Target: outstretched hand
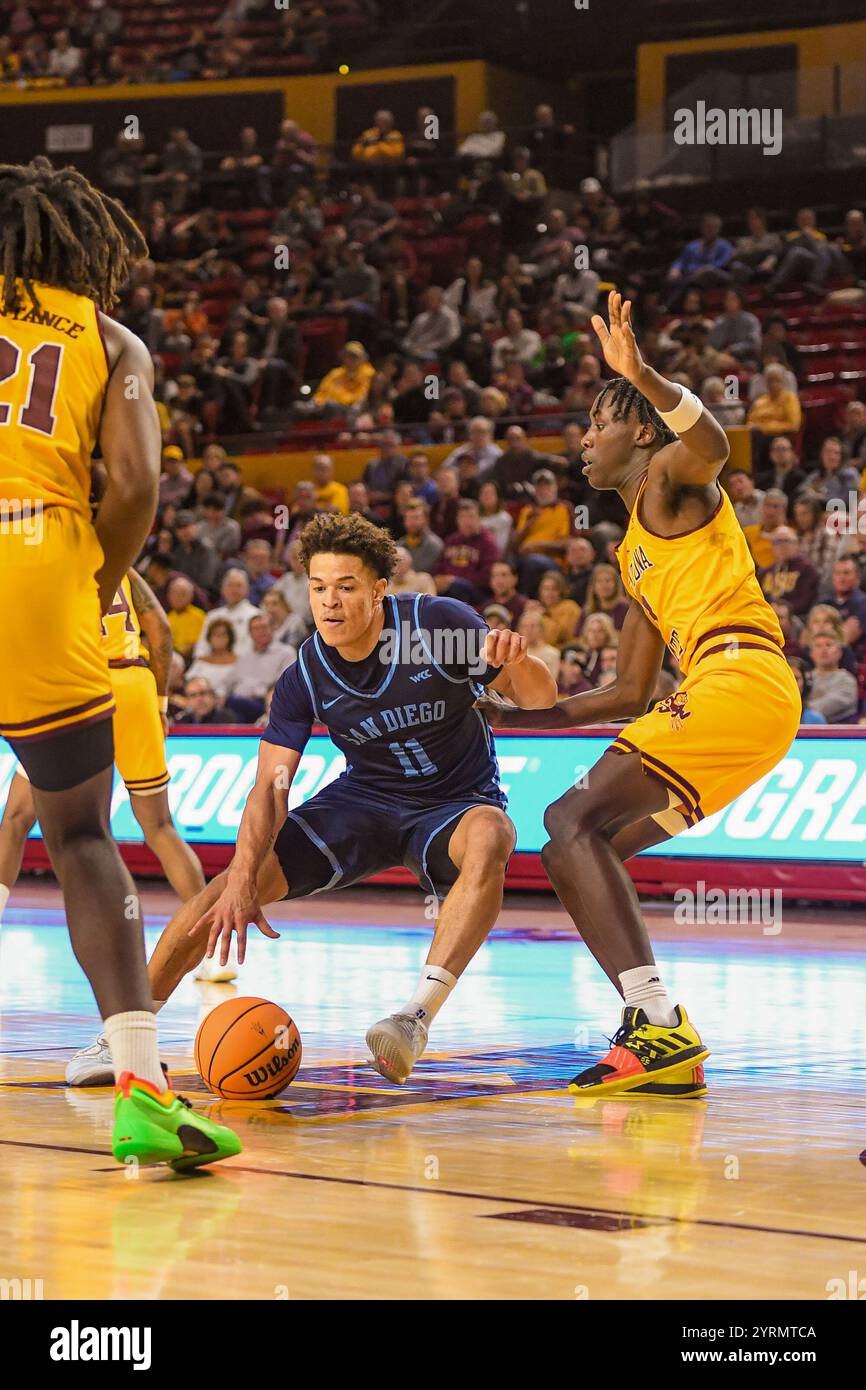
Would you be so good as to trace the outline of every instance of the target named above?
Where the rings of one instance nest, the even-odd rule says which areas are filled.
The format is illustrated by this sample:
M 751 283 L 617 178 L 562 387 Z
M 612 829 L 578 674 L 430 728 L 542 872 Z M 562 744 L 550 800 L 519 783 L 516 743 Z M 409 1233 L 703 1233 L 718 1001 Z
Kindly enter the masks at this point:
M 255 924 L 262 934 L 272 939 L 279 939 L 279 935 L 270 925 L 264 916 L 257 894 L 248 890 L 235 888 L 231 883 L 227 883 L 220 897 L 202 916 L 190 930 L 189 935 L 194 935 L 207 928 L 208 933 L 207 957 L 212 959 L 220 942 L 220 965 L 227 965 L 233 931 L 238 935 L 238 964 L 244 964 L 248 924 Z
M 631 322 L 632 301 L 623 302 L 620 293 L 611 290 L 608 299 L 609 327 L 599 315 L 592 315 L 591 323 L 601 343 L 606 362 L 613 371 L 636 384 L 644 367 Z

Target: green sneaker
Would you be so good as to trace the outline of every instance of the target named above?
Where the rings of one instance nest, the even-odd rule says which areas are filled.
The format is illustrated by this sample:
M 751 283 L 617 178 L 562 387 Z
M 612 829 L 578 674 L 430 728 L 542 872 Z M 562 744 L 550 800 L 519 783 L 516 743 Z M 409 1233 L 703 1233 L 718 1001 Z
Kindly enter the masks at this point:
M 193 1110 L 189 1102 L 167 1090 L 160 1092 L 152 1084 L 126 1072 L 120 1076 L 115 1093 L 115 1113 L 112 1149 L 116 1159 L 122 1163 L 131 1158 L 146 1166 L 165 1162 L 179 1172 L 236 1155 L 242 1147 L 237 1135 L 229 1128 L 216 1124 Z

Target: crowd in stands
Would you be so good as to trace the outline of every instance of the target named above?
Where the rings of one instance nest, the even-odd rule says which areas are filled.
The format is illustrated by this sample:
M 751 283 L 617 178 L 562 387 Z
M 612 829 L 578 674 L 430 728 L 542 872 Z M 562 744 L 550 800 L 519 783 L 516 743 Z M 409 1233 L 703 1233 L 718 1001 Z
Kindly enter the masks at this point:
M 779 616 L 809 722 L 866 722 L 866 304 L 866 220 L 860 209 L 706 213 L 695 228 L 647 187 L 618 200 L 595 178 L 574 176 L 575 130 L 543 103 L 524 132 L 505 132 L 493 110 L 443 152 L 428 106 L 403 130 L 389 109 L 374 111 L 338 160 L 291 118 L 267 144 L 252 126 L 239 130 L 233 151 L 204 151 L 180 128 L 159 151 L 123 132 L 103 157 L 100 183 L 139 216 L 151 255 L 135 269 L 116 316 L 146 342 L 154 357 L 164 445 L 158 521 L 139 564 L 168 611 L 176 646 L 171 709 L 180 720 L 210 723 L 264 720 L 272 686 L 312 627 L 306 580 L 297 558 L 298 531 L 318 510 L 354 511 L 389 529 L 400 549 L 392 589 L 458 596 L 496 626 L 515 626 L 550 668 L 563 695 L 612 680 L 626 602 L 614 554 L 627 517 L 617 494 L 592 492 L 582 474 L 581 443 L 590 408 L 607 374 L 590 321 L 612 286 L 633 298 L 641 351 L 652 366 L 697 392 L 724 427 L 748 432 L 753 467 L 725 475 L 764 590 Z M 46 47 L 45 66 L 72 83 L 114 80 L 135 15 L 116 0 L 91 0 L 66 30 L 35 34 L 31 8 L 22 0 L 0 9 L 0 75 L 16 81 L 30 48 Z M 254 0 L 202 10 L 200 29 L 172 70 L 208 76 L 251 60 L 242 30 L 265 20 Z M 243 453 L 308 449 L 307 477 L 259 492 L 243 483 Z M 326 11 L 303 0 L 279 21 L 307 38 Z M 352 477 L 335 462 L 348 447 L 370 451 Z M 659 678 L 657 699 L 675 691 L 680 672 L 669 658 Z
M 86 0 L 77 7 L 62 8 L 47 0 L 5 0 L 0 6 L 0 84 L 47 86 L 102 86 L 124 82 L 158 83 L 321 71 L 331 64 L 340 42 L 355 44 L 369 30 L 377 10 L 369 0 L 292 0 L 291 5 L 265 0 L 151 0 L 143 7 L 131 0 Z

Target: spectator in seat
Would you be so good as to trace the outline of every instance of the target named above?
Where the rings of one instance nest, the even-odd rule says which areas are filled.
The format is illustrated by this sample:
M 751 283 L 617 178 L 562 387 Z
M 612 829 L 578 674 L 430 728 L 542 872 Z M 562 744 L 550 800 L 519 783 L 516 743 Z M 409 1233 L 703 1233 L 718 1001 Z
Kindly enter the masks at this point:
M 462 458 L 469 456 L 474 459 L 479 479 L 490 473 L 495 463 L 502 455 L 502 449 L 493 441 L 493 426 L 491 421 L 483 416 L 477 416 L 469 421 L 467 442 L 459 445 L 446 456 L 443 467 L 457 467 Z
M 369 490 L 364 482 L 360 480 L 355 480 L 348 486 L 349 502 L 349 512 L 361 515 L 373 525 L 383 525 L 382 518 L 370 508 Z
M 524 326 L 523 316 L 518 309 L 511 309 L 507 312 L 505 322 L 506 334 L 494 342 L 492 352 L 492 366 L 495 372 L 502 370 L 509 360 L 518 362 L 527 368 L 541 352 L 542 342 L 539 332 Z
M 541 576 L 538 585 L 538 600 L 543 611 L 542 622 L 545 640 L 559 650 L 574 639 L 581 614 L 579 606 L 571 599 L 567 597 L 567 582 L 561 570 L 549 570 Z
M 388 429 L 382 432 L 380 440 L 378 457 L 372 458 L 365 467 L 363 478 L 369 493 L 370 503 L 373 508 L 382 508 L 390 504 L 395 484 L 407 475 L 408 461 L 402 453 L 400 436 L 396 431 Z
M 785 370 L 780 364 L 772 364 L 765 369 L 766 392 L 755 399 L 748 412 L 747 423 L 765 435 L 773 435 L 781 433 L 796 433 L 802 425 L 802 411 L 798 395 L 786 388 Z
M 217 694 L 206 678 L 199 676 L 194 676 L 189 672 L 184 685 L 185 708 L 175 715 L 173 723 L 184 725 L 218 726 L 237 724 L 237 717 L 230 709 L 218 703 Z
M 540 659 L 547 667 L 554 679 L 558 680 L 561 661 L 561 655 L 557 648 L 548 642 L 545 637 L 542 611 L 536 605 L 525 609 L 516 623 L 516 631 L 526 638 L 528 653 Z
M 259 202 L 270 202 L 270 194 L 268 181 L 265 175 L 264 159 L 259 147 L 258 133 L 253 126 L 243 126 L 239 133 L 237 150 L 222 159 L 219 167 L 222 172 L 235 175 L 239 185 L 246 186 Z
M 443 541 L 431 529 L 429 524 L 430 508 L 423 498 L 415 496 L 411 499 L 403 511 L 403 533 L 399 538 L 399 544 L 409 553 L 412 570 L 424 572 L 431 575 L 436 574 L 443 548 Z
M 362 343 L 358 341 L 348 341 L 339 356 L 341 365 L 331 370 L 322 380 L 313 396 L 313 403 L 328 413 L 341 412 L 350 409 L 360 409 L 367 399 L 372 381 L 376 374 Z
M 498 559 L 490 567 L 489 583 L 492 601 L 506 610 L 510 617 L 510 626 L 514 628 L 527 606 L 528 599 L 518 591 L 518 570 L 508 559 Z
M 756 488 L 754 476 L 743 469 L 733 469 L 727 476 L 725 484 L 733 505 L 738 520 L 743 528 L 759 523 L 765 494 L 763 490 Z
M 773 538 L 776 532 L 786 524 L 788 500 L 784 492 L 777 489 L 770 489 L 765 493 L 762 505 L 760 522 L 743 527 L 744 534 L 757 569 L 761 570 L 774 564 L 776 557 L 773 544 Z
M 234 567 L 227 570 L 223 577 L 221 588 L 222 605 L 211 610 L 210 619 L 223 618 L 232 624 L 235 634 L 235 650 L 238 656 L 244 655 L 250 649 L 251 643 L 249 628 L 250 619 L 258 613 L 258 609 L 249 600 L 250 580 L 245 570 L 238 567 Z M 195 647 L 196 657 L 206 654 L 207 644 L 205 637 L 200 636 Z
M 259 608 L 266 593 L 276 582 L 271 572 L 274 561 L 273 548 L 270 542 L 261 538 L 251 538 L 245 542 L 241 558 L 249 581 L 248 598 L 255 608 Z
M 822 295 L 829 277 L 836 263 L 832 248 L 825 234 L 818 229 L 815 211 L 810 208 L 800 208 L 795 216 L 795 228 L 784 235 L 781 259 L 767 287 L 768 298 L 772 298 L 792 283 L 801 283 L 807 291 L 817 295 Z
M 847 271 L 861 281 L 866 278 L 866 217 L 861 209 L 852 209 L 845 214 L 843 235 L 837 240 L 836 244 Z
M 185 500 L 193 484 L 193 475 L 185 465 L 183 452 L 177 445 L 169 445 L 162 450 L 162 472 L 159 480 L 158 501 L 160 510 L 171 504 L 178 506 Z
M 443 539 L 457 529 L 457 508 L 460 496 L 460 481 L 457 469 L 443 465 L 436 474 L 437 498 L 430 510 L 430 525 L 435 534 Z
M 499 119 L 494 111 L 482 111 L 479 117 L 477 130 L 467 135 L 457 148 L 458 157 L 473 164 L 479 161 L 498 162 L 504 155 L 506 136 L 499 126 Z
M 800 639 L 803 627 L 802 623 L 793 616 L 789 602 L 780 599 L 771 601 L 771 605 L 778 619 L 783 636 L 783 651 L 786 657 L 792 658 L 805 659 L 806 653 Z
M 461 333 L 460 320 L 456 312 L 445 304 L 442 287 L 431 285 L 425 293 L 425 309 L 415 317 L 403 342 L 403 349 L 411 357 L 421 362 L 427 362 L 447 353 L 448 349 L 457 341 Z
M 261 331 L 255 344 L 255 354 L 262 381 L 259 405 L 262 412 L 271 413 L 287 408 L 297 380 L 295 365 L 299 342 L 298 329 L 290 318 L 288 301 L 281 296 L 271 296 L 267 302 L 267 325 Z
M 792 614 L 798 617 L 806 615 L 816 601 L 818 589 L 818 573 L 810 562 L 798 553 L 798 537 L 793 528 L 783 524 L 773 531 L 770 539 L 774 557 L 773 564 L 759 571 L 759 581 L 766 598 L 771 602 L 784 600 Z
M 477 501 L 463 498 L 457 505 L 457 530 L 446 538 L 436 576 L 437 592 L 476 606 L 486 597 L 489 591 L 489 577 L 491 564 L 499 558 L 495 543 L 489 532 L 480 526 L 480 511 Z
M 189 656 L 201 634 L 205 619 L 205 611 L 194 603 L 194 590 L 192 582 L 186 576 L 178 575 L 168 583 L 167 613 L 174 649 L 185 659 Z
M 279 200 L 286 203 L 300 185 L 312 186 L 316 175 L 318 159 L 318 145 L 314 138 L 293 119 L 287 119 L 282 122 L 278 139 L 275 145 L 270 164 L 272 191 Z
M 284 598 L 294 620 L 307 632 L 312 628 L 312 616 L 309 595 L 309 580 L 300 557 L 299 540 L 291 540 L 285 551 L 286 571 L 277 581 L 274 587 Z
M 587 537 L 572 536 L 566 546 L 564 573 L 566 581 L 566 594 L 582 609 L 586 604 L 588 591 L 597 557 L 591 541 Z
M 859 707 L 859 695 L 856 677 L 841 667 L 842 646 L 832 631 L 824 629 L 819 631 L 812 639 L 810 652 L 813 664 L 806 708 L 821 714 L 828 723 L 850 723 L 856 721 Z
M 409 480 L 412 484 L 415 495 L 424 500 L 430 507 L 435 501 L 439 491 L 430 475 L 430 458 L 424 451 L 416 451 L 409 456 L 408 474 Z
M 375 112 L 373 124 L 361 134 L 352 146 L 352 158 L 356 161 L 369 165 L 391 165 L 402 161 L 405 156 L 405 144 L 403 136 L 396 128 L 393 113 L 385 108 Z
M 318 510 L 335 512 L 345 515 L 349 513 L 349 489 L 335 478 L 335 464 L 330 455 L 322 453 L 315 456 L 312 465 L 313 482 L 316 488 L 316 505 Z
M 508 428 L 505 439 L 506 449 L 496 461 L 488 474 L 496 481 L 505 497 L 510 500 L 525 500 L 534 496 L 531 479 L 540 468 L 553 466 L 556 461 L 549 456 L 538 453 L 529 446 L 525 430 L 521 426 L 513 425 Z
M 437 592 L 436 585 L 431 574 L 425 571 L 417 571 L 412 568 L 412 557 L 406 548 L 398 545 L 396 552 L 396 563 L 386 591 L 393 594 L 420 593 L 435 596 Z
M 569 505 L 559 499 L 557 479 L 552 470 L 543 468 L 533 474 L 534 499 L 522 506 L 516 522 L 513 543 L 517 555 L 522 591 L 532 596 L 536 592 L 541 575 L 550 568 L 560 568 L 572 530 L 572 515 Z
M 805 486 L 809 491 L 822 498 L 825 505 L 831 502 L 841 503 L 844 508 L 849 505 L 853 494 L 856 502 L 860 479 L 860 471 L 846 462 L 845 450 L 841 439 L 836 436 L 830 436 L 824 440 L 820 451 L 818 468 L 807 475 Z
M 235 649 L 235 632 L 231 623 L 222 618 L 209 618 L 204 625 L 205 653 L 195 657 L 187 671 L 187 681 L 199 678 L 206 681 L 220 703 L 227 697 L 231 688 L 231 675 L 237 660 Z
M 226 500 L 226 510 L 229 517 L 237 520 L 247 511 L 251 502 L 262 500 L 259 494 L 253 489 L 243 485 L 239 466 L 231 460 L 223 458 L 217 465 L 219 487 Z M 208 451 L 206 451 L 204 456 L 207 463 Z
M 307 636 L 307 625 L 292 613 L 282 591 L 275 585 L 265 591 L 260 608 L 271 618 L 275 641 L 297 647 Z
M 221 492 L 213 491 L 205 497 L 202 505 L 203 519 L 198 522 L 197 537 L 210 546 L 217 556 L 223 562 L 238 551 L 241 541 L 241 531 L 238 523 L 227 515 L 226 499 Z
M 793 507 L 793 523 L 799 539 L 798 547 L 801 554 L 811 562 L 818 572 L 820 589 L 827 589 L 831 586 L 833 565 L 842 551 L 842 538 L 827 525 L 828 519 L 823 499 L 814 493 L 806 492 L 796 496 Z
M 777 436 L 771 440 L 768 452 L 766 471 L 769 485 L 785 492 L 790 504 L 806 485 L 806 473 L 800 466 L 798 456 L 791 441 L 785 436 Z
M 294 647 L 275 639 L 272 620 L 267 613 L 257 612 L 249 619 L 248 630 L 249 639 L 246 652 L 240 655 L 232 671 L 230 682 L 230 692 L 226 703 L 242 722 L 253 723 L 263 711 L 265 695 L 269 687 L 273 686 L 286 668 L 296 660 L 297 653 Z
M 445 304 L 459 314 L 464 323 L 480 324 L 494 317 L 497 288 L 494 282 L 485 277 L 482 259 L 477 256 L 470 256 L 466 261 L 464 274 L 456 278 L 448 287 L 444 295 Z
M 621 630 L 629 608 L 618 569 L 607 563 L 599 563 L 594 568 L 587 586 L 586 595 L 579 631 L 583 632 L 585 626 L 592 616 L 602 615 L 608 619 L 615 633 Z M 604 645 L 612 645 L 609 641 Z
M 81 75 L 83 56 L 82 50 L 72 44 L 68 28 L 56 31 L 53 44 L 48 56 L 48 72 L 50 76 L 59 78 L 70 85 L 75 84 Z
M 345 248 L 342 258 L 343 262 L 333 278 L 333 298 L 325 307 L 328 312 L 344 316 L 348 319 L 348 332 L 353 339 L 363 339 L 369 335 L 372 324 L 378 314 L 381 289 L 381 283 L 378 271 L 364 260 L 364 247 L 360 241 L 351 241 Z
M 847 402 L 845 409 L 844 426 L 841 437 L 844 448 L 852 466 L 866 469 L 866 403 L 858 399 Z M 861 476 L 860 486 L 863 487 L 863 480 Z
M 524 144 L 531 151 L 533 162 L 542 172 L 548 181 L 562 183 L 561 175 L 565 166 L 565 156 L 570 153 L 575 133 L 574 125 L 557 122 L 553 106 L 543 103 L 536 106 L 532 124 L 524 139 Z
M 607 613 L 599 611 L 591 613 L 583 613 L 576 645 L 581 657 L 581 661 L 585 678 L 593 685 L 597 687 L 602 670 L 602 652 L 617 645 L 617 632 L 611 619 Z
M 767 215 L 762 208 L 753 207 L 747 210 L 747 234 L 737 239 L 734 244 L 732 259 L 728 267 L 735 281 L 740 283 L 768 277 L 775 268 L 783 248 L 781 236 L 769 231 Z
M 513 531 L 513 520 L 510 513 L 503 505 L 501 492 L 497 483 L 491 478 L 480 478 L 477 494 L 481 516 L 481 525 L 489 529 L 494 538 L 500 553 L 504 555 L 510 550 Z
M 253 390 L 261 375 L 261 366 L 251 354 L 248 335 L 244 332 L 235 332 L 232 337 L 229 354 L 219 359 L 214 371 L 214 396 L 218 404 L 219 422 L 220 428 L 227 433 L 248 433 L 252 430 Z
M 748 366 L 755 365 L 760 359 L 762 336 L 761 324 L 757 316 L 745 309 L 742 296 L 735 288 L 726 290 L 723 301 L 723 312 L 710 330 L 709 341 L 711 347 Z
M 824 594 L 818 601 L 835 609 L 841 620 L 844 641 L 855 649 L 863 645 L 863 636 L 866 631 L 866 594 L 860 588 L 861 577 L 860 570 L 856 557 L 852 555 L 842 555 L 834 563 L 832 573 L 832 584 L 829 592 Z
M 730 278 L 727 268 L 733 253 L 733 246 L 727 239 L 721 236 L 722 220 L 716 213 L 706 213 L 701 220 L 701 236 L 688 243 L 678 258 L 673 262 L 668 273 L 667 292 L 670 307 L 679 302 L 683 289 L 689 286 L 715 286 L 727 284 Z
M 201 149 L 190 139 L 187 129 L 175 128 L 165 146 L 160 157 L 161 171 L 150 177 L 152 189 L 159 194 L 166 193 L 172 212 L 182 212 L 188 203 L 198 197 L 203 169 L 203 155 Z
M 173 568 L 186 576 L 196 585 L 210 594 L 215 592 L 220 568 L 220 558 L 211 546 L 198 535 L 199 526 L 193 511 L 182 510 L 177 513 L 175 528 L 176 544 L 169 558 Z
M 163 329 L 163 312 L 153 304 L 153 295 L 149 286 L 139 286 L 133 290 L 127 308 L 119 317 L 121 323 L 132 332 L 141 338 L 152 354 L 157 353 L 162 345 Z

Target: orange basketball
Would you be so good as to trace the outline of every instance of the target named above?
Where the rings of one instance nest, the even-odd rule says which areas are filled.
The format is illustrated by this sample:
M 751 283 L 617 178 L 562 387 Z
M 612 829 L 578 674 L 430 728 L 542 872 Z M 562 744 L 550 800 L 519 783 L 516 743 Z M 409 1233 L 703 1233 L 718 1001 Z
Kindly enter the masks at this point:
M 224 1098 L 245 1100 L 273 1098 L 286 1088 L 298 1072 L 302 1054 L 302 1043 L 297 1027 L 285 1010 L 273 1002 L 254 997 L 241 997 L 225 1001 L 212 1010 L 201 1023 L 195 1039 L 195 1061 L 203 1081 L 215 1093 Z

